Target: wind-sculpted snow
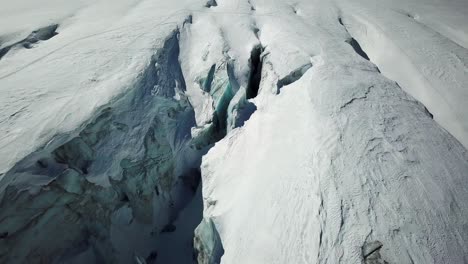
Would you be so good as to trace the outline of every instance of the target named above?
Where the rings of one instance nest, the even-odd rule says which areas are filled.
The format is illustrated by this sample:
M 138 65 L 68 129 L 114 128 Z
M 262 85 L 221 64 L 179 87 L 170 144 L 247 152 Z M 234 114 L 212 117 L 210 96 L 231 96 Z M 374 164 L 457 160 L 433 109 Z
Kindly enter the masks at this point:
M 436 1 L 386 1 L 354 0 L 281 2 L 272 0 L 162 1 L 158 0 L 78 1 L 68 5 L 49 0 L 47 5 L 10 3 L 0 17 L 5 27 L 0 30 L 0 234 L 0 263 L 407 263 L 468 263 L 468 155 L 465 146 L 468 121 L 464 120 L 468 64 L 466 19 L 462 16 L 468 5 L 452 1 L 439 11 Z M 17 22 L 31 15 L 27 24 Z M 18 12 L 18 19 L 7 13 Z

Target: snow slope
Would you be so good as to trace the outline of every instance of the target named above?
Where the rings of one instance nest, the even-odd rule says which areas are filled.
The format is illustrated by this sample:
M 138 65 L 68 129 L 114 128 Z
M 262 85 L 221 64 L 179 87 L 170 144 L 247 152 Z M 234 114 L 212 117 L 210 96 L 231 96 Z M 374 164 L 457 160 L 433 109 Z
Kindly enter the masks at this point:
M 194 246 L 198 263 L 412 263 L 466 263 L 468 254 L 468 123 L 467 114 L 468 86 L 468 4 L 462 0 L 400 0 L 306 1 L 246 0 L 190 1 L 136 0 L 60 1 L 0 0 L 0 144 L 0 263 L 190 263 Z M 199 168 L 203 184 L 203 220 L 192 239 L 194 226 L 200 219 Z
M 452 40 L 438 35 L 430 39 L 423 37 L 431 31 L 391 9 L 394 2 L 379 5 L 379 11 L 365 9 L 372 4 L 356 2 L 329 4 L 321 1 L 277 5 L 278 15 L 256 17 L 260 41 L 266 48 L 265 64 L 271 67 L 263 72 L 261 94 L 253 100 L 258 109 L 242 128 L 236 129 L 209 151 L 203 160 L 202 169 L 205 217 L 213 220 L 220 234 L 224 250 L 223 263 L 466 263 L 468 253 L 467 208 L 467 190 L 468 166 L 466 149 L 435 122 L 424 106 L 414 100 L 406 91 L 423 101 L 438 122 L 466 144 L 466 83 L 467 49 L 453 44 Z M 297 81 L 282 88 L 279 96 L 270 92 L 284 75 L 308 62 L 313 66 Z M 354 36 L 382 72 L 355 52 L 345 41 Z M 386 47 L 405 43 L 404 52 Z M 404 90 L 384 76 L 400 81 Z M 387 26 L 376 33 L 370 31 L 380 25 Z M 407 38 L 400 36 L 402 29 L 410 31 Z M 415 7 L 428 8 L 421 3 L 412 3 Z M 416 83 L 429 74 L 424 84 Z M 458 29 L 466 30 L 460 22 Z
M 350 10 L 343 13 L 342 21 L 350 32 L 359 42 L 367 52 L 370 58 L 379 68 L 386 77 L 396 81 L 407 92 L 425 105 L 434 116 L 434 119 L 456 137 L 464 146 L 468 148 L 468 118 L 466 114 L 466 103 L 468 99 L 468 93 L 466 87 L 468 80 L 468 66 L 466 62 L 468 55 L 468 45 L 466 31 L 466 14 L 468 10 L 466 3 L 453 3 L 452 8 L 442 7 L 438 1 L 429 1 L 419 5 L 412 3 L 394 3 L 390 5 L 384 2 L 364 1 L 358 5 L 344 5 Z

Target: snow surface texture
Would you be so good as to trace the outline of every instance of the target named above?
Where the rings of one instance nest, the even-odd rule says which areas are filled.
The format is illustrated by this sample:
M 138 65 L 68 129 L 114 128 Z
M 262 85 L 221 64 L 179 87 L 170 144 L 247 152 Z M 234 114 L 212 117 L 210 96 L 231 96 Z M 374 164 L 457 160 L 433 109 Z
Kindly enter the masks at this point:
M 373 1 L 369 0 L 303 1 L 250 0 L 168 1 L 154 0 L 40 1 L 22 0 L 2 3 L 0 22 L 0 263 L 191 263 L 193 247 L 198 263 L 415 263 L 468 263 L 468 118 L 466 114 L 468 98 L 468 27 L 466 1 Z M 203 221 L 198 183 L 201 175 L 203 186 Z

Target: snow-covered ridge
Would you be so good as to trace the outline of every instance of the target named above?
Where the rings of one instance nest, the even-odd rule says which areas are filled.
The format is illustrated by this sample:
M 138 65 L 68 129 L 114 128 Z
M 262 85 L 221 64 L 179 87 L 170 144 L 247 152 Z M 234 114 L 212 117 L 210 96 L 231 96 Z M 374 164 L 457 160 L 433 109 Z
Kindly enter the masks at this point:
M 242 128 L 234 130 L 212 148 L 203 160 L 202 171 L 205 217 L 212 219 L 218 229 L 224 249 L 222 263 L 465 263 L 468 247 L 465 241 L 468 209 L 464 203 L 468 197 L 466 185 L 468 166 L 466 149 L 433 120 L 433 116 L 463 142 L 466 137 L 466 129 L 456 129 L 466 124 L 456 112 L 466 110 L 466 89 L 449 83 L 467 83 L 461 73 L 466 70 L 466 50 L 455 49 L 461 62 L 450 66 L 433 65 L 452 78 L 438 79 L 441 75 L 431 77 L 435 86 L 441 79 L 453 100 L 448 110 L 439 110 L 436 105 L 423 106 L 405 93 L 394 81 L 385 78 L 387 64 L 378 64 L 382 71 L 366 60 L 375 58 L 375 54 L 358 30 L 350 21 L 358 12 L 347 4 L 329 5 L 321 1 L 314 4 L 298 3 L 293 6 L 291 15 L 270 17 L 256 16 L 259 38 L 267 53 L 259 96 L 254 101 L 258 109 Z M 281 87 L 279 96 L 272 92 L 285 72 L 300 73 L 291 84 Z M 431 87 L 420 87 L 435 103 L 444 100 L 432 92 Z M 420 77 L 420 73 L 407 71 L 395 76 Z M 305 71 L 300 71 L 302 65 L 312 65 Z M 428 55 L 423 53 L 417 60 L 422 60 Z M 411 85 L 402 86 L 411 92 Z M 286 3 L 281 10 L 288 12 Z M 393 20 L 393 25 L 398 26 L 398 20 Z M 411 61 L 414 57 L 404 58 Z
M 465 147 L 468 122 L 465 118 L 467 56 L 462 19 L 457 15 L 468 7 L 455 1 L 437 14 L 437 2 L 411 3 L 352 1 L 211 1 L 78 1 L 71 6 L 52 0 L 49 7 L 23 7 L 23 0 L 8 7 L 23 15 L 37 12 L 37 16 L 22 26 L 6 15 L 9 27 L 0 30 L 0 157 L 0 262 L 97 263 L 191 263 L 194 249 L 199 263 L 401 263 L 467 263 L 468 211 L 468 155 Z M 203 181 L 203 221 L 201 217 L 199 181 Z

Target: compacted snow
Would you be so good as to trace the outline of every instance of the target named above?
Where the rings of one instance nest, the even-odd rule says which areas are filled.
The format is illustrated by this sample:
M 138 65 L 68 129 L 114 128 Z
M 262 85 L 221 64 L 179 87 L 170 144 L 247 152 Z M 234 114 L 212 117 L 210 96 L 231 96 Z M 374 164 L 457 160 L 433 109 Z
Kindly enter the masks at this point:
M 315 0 L 311 1 L 249 0 L 171 1 L 155 0 L 41 1 L 21 0 L 0 2 L 0 156 L 0 263 L 418 263 L 468 263 L 468 106 L 468 2 L 461 0 L 384 0 Z

